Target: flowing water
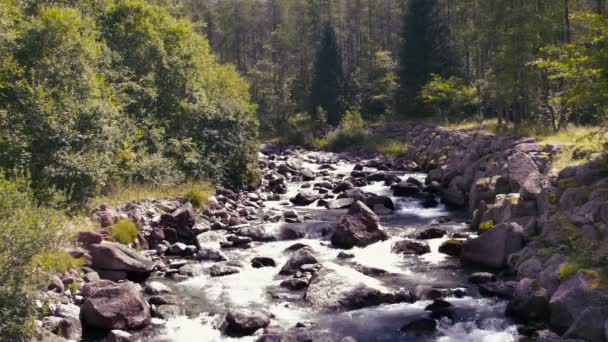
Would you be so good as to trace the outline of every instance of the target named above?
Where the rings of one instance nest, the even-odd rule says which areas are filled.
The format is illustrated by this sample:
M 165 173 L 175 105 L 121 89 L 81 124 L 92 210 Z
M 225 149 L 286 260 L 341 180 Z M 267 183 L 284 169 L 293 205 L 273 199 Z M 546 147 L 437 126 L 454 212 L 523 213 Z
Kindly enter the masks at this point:
M 224 314 L 231 308 L 248 308 L 267 311 L 274 315 L 272 325 L 287 329 L 301 322 L 307 322 L 310 331 L 331 334 L 338 337 L 351 336 L 358 341 L 497 341 L 517 341 L 517 331 L 513 323 L 504 317 L 505 301 L 480 297 L 473 286 L 468 285 L 466 279 L 470 271 L 462 268 L 458 260 L 438 252 L 439 245 L 449 237 L 427 241 L 433 251 L 420 257 L 391 254 L 391 246 L 394 242 L 434 225 L 450 232 L 466 231 L 466 213 L 450 210 L 441 204 L 434 208 L 425 208 L 415 199 L 395 197 L 382 181 L 361 188 L 366 192 L 391 196 L 397 208 L 395 212 L 381 216 L 382 227 L 392 237 L 388 240 L 376 243 L 364 248 L 356 248 L 347 252 L 356 255 L 351 259 L 339 261 L 336 257 L 340 250 L 331 247 L 327 231 L 345 211 L 320 208 L 315 203 L 305 207 L 294 207 L 286 201 L 297 193 L 301 183 L 288 183 L 288 193 L 282 196 L 280 201 L 265 203 L 268 208 L 293 209 L 311 218 L 302 225 L 306 235 L 300 240 L 254 243 L 253 248 L 228 250 L 226 254 L 233 260 L 242 260 L 245 266 L 240 273 L 221 277 L 211 277 L 204 273 L 179 283 L 164 280 L 183 301 L 185 315 L 165 321 L 154 320 L 155 328 L 146 332 L 143 339 L 167 342 L 214 341 L 254 341 L 259 337 L 230 338 L 223 336 L 218 329 Z M 425 284 L 441 288 L 464 288 L 466 295 L 460 298 L 452 297 L 446 298 L 453 306 L 453 321 L 445 318 L 439 322 L 436 334 L 426 337 L 406 335 L 399 330 L 404 324 L 429 315 L 424 309 L 431 301 L 385 305 L 341 313 L 326 314 L 315 311 L 302 300 L 302 292 L 290 292 L 278 286 L 285 278 L 278 275 L 278 271 L 289 257 L 283 250 L 297 242 L 312 246 L 320 262 L 329 262 L 345 266 L 361 265 L 387 271 L 374 277 L 380 284 L 393 289 L 413 289 L 416 285 Z M 255 256 L 271 257 L 276 261 L 277 267 L 252 268 L 248 261 Z M 336 174 L 348 174 L 353 168 L 353 164 L 345 161 L 334 164 Z M 401 173 L 400 178 L 414 177 L 424 182 L 426 175 L 421 173 Z M 306 163 L 305 167 L 318 171 L 320 164 Z M 202 262 L 201 269 L 207 266 Z

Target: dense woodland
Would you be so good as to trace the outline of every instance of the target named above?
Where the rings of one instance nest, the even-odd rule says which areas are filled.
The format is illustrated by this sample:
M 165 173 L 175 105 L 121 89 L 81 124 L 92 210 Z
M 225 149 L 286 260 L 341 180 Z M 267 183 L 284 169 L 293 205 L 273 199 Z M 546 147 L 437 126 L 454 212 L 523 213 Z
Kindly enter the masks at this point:
M 33 291 L 44 277 L 70 267 L 71 258 L 55 253 L 64 239 L 65 219 L 56 209 L 83 209 L 91 199 L 128 184 L 170 185 L 202 180 L 235 188 L 255 186 L 258 136 L 268 138 L 280 135 L 297 136 L 299 143 L 320 141 L 330 134 L 345 146 L 364 137 L 360 130 L 366 122 L 390 122 L 394 120 L 431 120 L 442 123 L 471 119 L 497 118 L 499 124 L 562 130 L 571 124 L 604 126 L 608 117 L 608 1 L 601 0 L 0 0 L 0 232 L 0 336 L 11 336 L 11 341 L 27 341 L 32 333 L 35 313 Z
M 287 118 L 297 113 L 310 113 L 313 119 L 319 106 L 329 114 L 329 124 L 340 122 L 332 117 L 348 110 L 358 110 L 368 119 L 397 118 L 419 119 L 431 116 L 454 121 L 471 116 L 496 117 L 507 122 L 547 125 L 556 130 L 568 123 L 598 123 L 606 114 L 607 64 L 606 39 L 608 6 L 604 0 L 540 0 L 536 1 L 498 0 L 489 1 L 469 0 L 402 1 L 396 0 L 183 0 L 169 4 L 175 11 L 201 24 L 199 30 L 205 33 L 223 61 L 233 63 L 251 81 L 253 98 L 257 104 L 262 124 L 273 129 L 285 123 Z M 338 55 L 338 64 L 333 66 L 333 57 Z

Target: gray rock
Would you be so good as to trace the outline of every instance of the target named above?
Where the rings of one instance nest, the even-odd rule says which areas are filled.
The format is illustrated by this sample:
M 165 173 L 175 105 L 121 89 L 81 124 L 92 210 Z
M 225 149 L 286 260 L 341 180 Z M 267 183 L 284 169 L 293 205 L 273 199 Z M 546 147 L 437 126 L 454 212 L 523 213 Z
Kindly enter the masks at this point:
M 348 249 L 356 246 L 363 247 L 379 241 L 388 240 L 388 235 L 380 228 L 378 216 L 362 202 L 357 201 L 350 208 L 348 214 L 339 218 L 336 228 L 331 240 L 333 245 L 340 248 L 344 248 Z
M 229 260 L 227 256 L 222 252 L 214 248 L 208 247 L 202 247 L 196 255 L 196 259 L 202 261 L 227 261 Z
M 540 172 L 539 171 L 533 159 L 526 154 L 521 152 L 516 152 L 508 158 L 508 168 L 509 182 L 512 192 L 519 192 L 522 187 L 531 174 Z
M 562 283 L 551 297 L 549 302 L 550 308 L 550 322 L 552 326 L 558 330 L 564 330 L 568 329 L 587 307 L 595 306 L 601 293 L 593 289 L 592 284 L 597 280 L 580 273 L 571 277 Z
M 257 331 L 265 328 L 270 325 L 270 317 L 265 313 L 248 310 L 241 310 L 237 311 L 232 311 L 228 313 L 220 329 L 227 335 L 233 337 L 239 337 L 252 335 Z
M 321 269 L 314 274 L 307 289 L 304 299 L 316 309 L 324 311 L 336 311 L 353 310 L 365 307 L 373 306 L 385 303 L 394 303 L 409 300 L 409 297 L 402 293 L 396 293 L 385 287 L 378 280 L 374 279 L 352 269 L 331 263 L 325 263 Z
M 606 342 L 605 329 L 605 325 L 608 319 L 608 306 L 603 306 L 601 307 L 591 307 L 582 311 L 580 315 L 576 316 L 574 322 L 563 336 L 564 338 L 573 339 L 581 339 L 590 342 Z
M 548 302 L 546 290 L 539 286 L 538 282 L 529 278 L 523 278 L 518 284 L 514 292 L 513 297 L 507 306 L 506 313 L 518 321 L 526 323 L 535 322 L 543 322 L 549 319 L 549 302 Z
M 86 299 L 81 308 L 81 318 L 84 325 L 107 330 L 126 330 L 142 328 L 148 325 L 151 317 L 150 310 L 140 291 L 140 287 L 132 282 L 126 282 L 120 284 L 104 287 L 97 290 L 93 295 Z
M 313 250 L 309 247 L 305 247 L 299 249 L 292 253 L 287 261 L 280 271 L 280 275 L 288 275 L 296 273 L 300 268 L 302 266 L 308 264 L 316 264 L 319 262 L 313 254 Z
M 209 274 L 213 277 L 217 277 L 229 275 L 238 273 L 240 272 L 240 268 L 236 266 L 229 265 L 225 263 L 220 263 L 222 264 L 216 264 L 212 266 L 208 269 Z
M 108 242 L 103 242 L 99 244 L 94 244 L 87 246 L 88 249 L 92 258 L 92 267 L 97 270 L 99 269 L 104 270 L 137 273 L 148 275 L 151 273 L 154 267 L 154 263 L 139 253 L 121 244 Z
M 400 240 L 402 241 L 395 242 L 392 247 L 391 250 L 393 253 L 407 255 L 420 255 L 430 253 L 430 246 L 426 243 L 414 240 Z
M 523 248 L 524 244 L 523 235 L 521 231 L 521 227 L 517 227 L 511 224 L 500 224 L 483 234 L 479 237 L 474 239 L 470 239 L 465 242 L 462 249 L 461 261 L 468 262 L 493 268 L 503 268 L 507 266 L 507 260 L 509 255 L 517 252 Z
M 160 282 L 156 281 L 152 281 L 152 282 L 147 283 L 144 288 L 145 293 L 146 293 L 150 295 L 155 295 L 168 293 L 172 292 L 171 288 L 170 288 L 166 285 Z

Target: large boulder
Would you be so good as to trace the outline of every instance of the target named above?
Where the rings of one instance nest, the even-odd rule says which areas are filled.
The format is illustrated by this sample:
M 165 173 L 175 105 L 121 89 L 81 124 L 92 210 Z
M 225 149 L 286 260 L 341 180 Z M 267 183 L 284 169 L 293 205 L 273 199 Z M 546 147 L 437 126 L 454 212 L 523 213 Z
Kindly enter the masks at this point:
M 161 216 L 160 225 L 164 227 L 167 227 L 175 229 L 179 237 L 180 237 L 186 241 L 190 241 L 194 238 L 194 234 L 192 228 L 197 222 L 198 216 L 195 210 L 190 202 L 187 202 L 179 208 L 170 214 L 164 214 Z
M 309 247 L 305 247 L 299 249 L 292 253 L 287 261 L 280 271 L 280 274 L 284 275 L 288 275 L 296 273 L 300 268 L 302 266 L 308 264 L 316 264 L 319 262 L 314 255 L 313 250 Z
M 316 201 L 318 197 L 313 191 L 309 189 L 306 189 L 299 192 L 298 193 L 295 197 L 290 199 L 290 200 L 294 205 L 301 206 L 306 206 L 311 204 Z
M 246 310 L 241 310 L 237 311 L 232 311 L 227 314 L 221 328 L 226 335 L 233 337 L 240 337 L 252 335 L 257 331 L 265 328 L 270 325 L 270 317 L 265 313 Z
M 598 280 L 583 273 L 578 273 L 562 283 L 551 297 L 549 302 L 550 312 L 550 323 L 557 331 L 566 331 L 586 309 L 592 306 L 596 306 L 600 297 L 600 291 L 593 288 Z
M 100 275 L 111 273 L 124 273 L 130 279 L 139 280 L 147 278 L 154 268 L 154 262 L 135 251 L 121 244 L 109 242 L 103 242 L 99 244 L 94 244 L 87 246 L 92 259 L 92 268 L 103 271 Z
M 518 252 L 523 248 L 524 244 L 523 232 L 520 226 L 512 224 L 501 224 L 492 228 L 477 238 L 467 240 L 462 247 L 461 259 L 462 261 L 493 268 L 503 268 L 507 266 L 507 261 L 510 254 Z
M 507 315 L 511 316 L 516 320 L 524 323 L 537 322 L 545 322 L 549 317 L 549 305 L 546 290 L 539 286 L 538 282 L 529 278 L 523 278 L 518 284 L 511 300 L 508 304 L 506 311 Z
M 508 158 L 508 166 L 509 184 L 512 192 L 520 192 L 521 188 L 531 175 L 539 172 L 538 168 L 535 163 L 533 159 L 527 154 L 522 152 L 516 152 Z M 530 185 L 526 187 L 529 189 L 534 188 Z
M 377 280 L 352 269 L 331 263 L 324 263 L 321 269 L 314 274 L 307 289 L 305 296 L 305 300 L 315 308 L 324 311 L 338 311 L 351 310 L 388 303 L 393 303 L 407 301 L 410 299 L 408 295 L 400 292 L 395 292 L 385 287 Z
M 411 255 L 420 255 L 428 253 L 431 251 L 429 246 L 427 243 L 419 241 L 406 239 L 396 242 L 392 246 L 392 252 L 396 254 Z
M 519 252 L 524 246 L 524 241 L 522 229 L 519 225 L 511 224 L 501 224 L 492 228 L 477 238 L 467 240 L 462 247 L 462 253 L 460 257 L 462 261 L 484 266 L 495 268 L 502 268 L 507 266 L 507 258 L 513 253 Z
M 97 290 L 93 295 L 86 299 L 81 308 L 81 319 L 84 325 L 105 330 L 111 330 L 115 329 L 126 330 L 138 329 L 147 326 L 150 322 L 151 316 L 149 307 L 142 295 L 140 287 L 136 284 L 131 282 L 126 282 L 120 284 L 104 287 Z
M 584 310 L 575 320 L 563 337 L 567 339 L 579 339 L 590 342 L 606 342 L 606 323 L 608 319 L 608 306 L 602 306 L 600 307 L 591 307 Z
M 380 228 L 378 216 L 361 201 L 357 201 L 352 205 L 347 214 L 339 218 L 336 228 L 331 240 L 332 244 L 337 247 L 349 249 L 356 246 L 363 247 L 381 241 L 388 239 L 388 235 Z

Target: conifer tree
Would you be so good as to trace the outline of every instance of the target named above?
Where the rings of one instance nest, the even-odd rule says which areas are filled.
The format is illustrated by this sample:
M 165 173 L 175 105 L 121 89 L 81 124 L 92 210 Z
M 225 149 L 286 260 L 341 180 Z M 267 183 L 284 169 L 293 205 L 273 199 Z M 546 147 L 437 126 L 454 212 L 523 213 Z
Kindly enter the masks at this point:
M 402 113 L 420 115 L 421 108 L 418 96 L 422 87 L 430 81 L 432 73 L 447 77 L 453 75 L 455 69 L 454 62 L 453 49 L 449 45 L 449 32 L 446 26 L 441 21 L 436 0 L 410 0 L 403 16 L 402 37 L 402 42 L 400 54 L 400 66 L 399 70 L 400 88 L 397 100 L 398 107 Z
M 316 119 L 320 119 L 318 116 L 320 107 L 327 115 L 327 121 L 330 125 L 337 126 L 340 122 L 343 109 L 342 103 L 344 80 L 339 48 L 338 47 L 334 28 L 328 23 L 324 28 L 320 44 L 318 48 L 317 54 L 314 66 L 314 73 L 309 102 L 309 108 L 312 116 Z

